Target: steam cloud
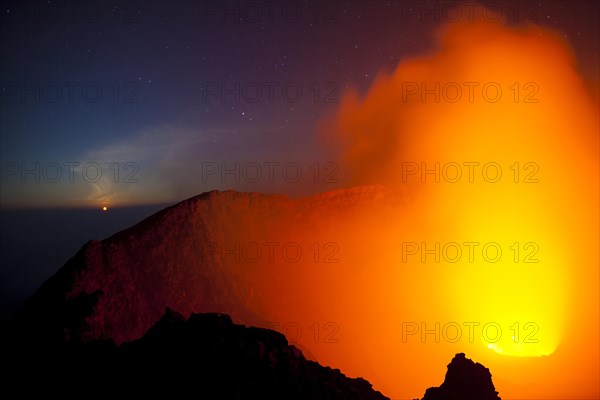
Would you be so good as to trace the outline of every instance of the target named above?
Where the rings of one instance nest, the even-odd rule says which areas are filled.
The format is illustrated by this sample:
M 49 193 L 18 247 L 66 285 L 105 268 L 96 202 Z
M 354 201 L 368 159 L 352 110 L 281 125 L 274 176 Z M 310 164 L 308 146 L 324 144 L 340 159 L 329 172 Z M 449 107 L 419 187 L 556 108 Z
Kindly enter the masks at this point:
M 542 332 L 537 356 L 549 356 L 547 361 L 537 362 L 526 358 L 509 364 L 482 352 L 484 363 L 502 379 L 499 390 L 505 397 L 582 397 L 598 395 L 594 380 L 598 373 L 598 344 L 588 338 L 598 336 L 598 291 L 598 245 L 598 108 L 587 84 L 578 72 L 575 57 L 565 39 L 557 32 L 532 24 L 510 26 L 503 22 L 467 21 L 445 24 L 437 31 L 435 48 L 431 53 L 402 61 L 391 74 L 382 72 L 363 99 L 355 90 L 344 94 L 337 117 L 322 124 L 324 140 L 335 153 L 348 186 L 380 183 L 409 186 L 415 202 L 421 205 L 413 226 L 420 231 L 414 242 L 452 241 L 460 243 L 471 240 L 511 243 L 533 242 L 540 248 L 540 264 L 497 263 L 492 270 L 481 265 L 459 268 L 453 265 L 452 275 L 432 268 L 433 279 L 443 274 L 445 291 L 452 287 L 450 316 L 507 322 L 512 319 L 529 318 L 539 322 Z M 415 300 L 436 308 L 426 293 L 439 293 L 443 288 L 432 286 L 413 291 Z M 564 365 L 587 365 L 564 376 Z M 521 371 L 523 379 L 518 383 L 514 371 Z M 508 354 L 511 350 L 497 348 L 499 354 Z

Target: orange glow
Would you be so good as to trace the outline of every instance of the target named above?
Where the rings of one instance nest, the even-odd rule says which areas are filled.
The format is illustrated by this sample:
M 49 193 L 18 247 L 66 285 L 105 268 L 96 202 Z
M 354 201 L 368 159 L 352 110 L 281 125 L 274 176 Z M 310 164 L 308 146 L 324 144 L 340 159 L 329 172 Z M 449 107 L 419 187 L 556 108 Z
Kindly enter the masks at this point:
M 105 206 L 103 206 L 102 209 L 103 211 L 107 211 L 109 209 Z
M 390 74 L 382 73 L 363 99 L 353 92 L 346 93 L 336 116 L 323 125 L 326 142 L 337 145 L 338 163 L 351 191 L 335 191 L 300 200 L 227 192 L 187 204 L 183 212 L 160 216 L 183 228 L 175 233 L 161 231 L 148 238 L 129 237 L 120 251 L 109 246 L 111 255 L 126 254 L 137 240 L 153 243 L 147 257 L 161 256 L 175 236 L 179 252 L 164 259 L 168 270 L 188 270 L 217 276 L 216 288 L 200 285 L 182 294 L 171 308 L 188 316 L 194 303 L 203 305 L 194 312 L 225 312 L 238 322 L 280 330 L 309 357 L 354 377 L 364 377 L 389 398 L 421 398 L 426 388 L 439 385 L 454 354 L 461 352 L 488 367 L 502 399 L 579 399 L 599 397 L 598 258 L 599 228 L 598 109 L 578 72 L 571 51 L 560 35 L 536 26 L 510 27 L 497 23 L 454 23 L 440 29 L 436 51 L 422 57 L 405 60 Z M 139 315 L 135 302 L 110 324 L 102 315 L 102 307 L 115 307 L 105 299 L 91 323 L 108 336 L 120 324 L 129 324 L 132 313 L 149 324 L 152 315 Z M 117 269 L 128 262 L 118 257 L 111 265 L 96 248 L 89 257 L 91 273 L 103 274 L 105 263 Z M 103 276 L 87 276 L 80 289 L 91 293 Z M 202 238 L 214 240 L 222 250 L 206 249 Z M 422 96 L 417 90 L 435 88 L 438 82 L 441 92 Z M 155 279 L 187 282 L 186 274 Z M 464 90 L 461 98 L 452 95 L 457 86 Z M 496 102 L 495 88 L 503 90 Z
M 336 120 L 324 126 L 328 139 L 338 144 L 339 161 L 351 184 L 376 184 L 407 186 L 413 202 L 393 215 L 382 213 L 380 222 L 360 226 L 358 215 L 349 231 L 361 233 L 352 246 L 352 257 L 339 272 L 346 279 L 361 282 L 338 301 L 345 305 L 352 296 L 359 296 L 366 305 L 353 310 L 355 321 L 345 321 L 372 370 L 358 368 L 359 362 L 346 355 L 331 355 L 331 364 L 357 374 L 366 374 L 376 387 L 391 397 L 407 398 L 421 395 L 425 387 L 436 385 L 453 353 L 462 350 L 490 368 L 502 398 L 598 398 L 597 378 L 599 374 L 598 321 L 598 109 L 578 72 L 571 50 L 558 33 L 530 24 L 525 27 L 509 27 L 495 23 L 461 23 L 445 25 L 438 33 L 438 47 L 432 54 L 402 62 L 391 75 L 381 74 L 364 99 L 353 92 L 346 93 Z M 421 339 L 422 322 L 429 331 L 438 324 L 452 340 L 458 325 L 464 338 L 473 326 L 474 342 L 443 340 L 436 344 L 434 332 L 426 335 L 424 344 Z M 434 262 L 434 254 L 427 255 L 425 264 L 419 256 L 439 242 L 441 262 Z M 399 263 L 401 244 L 414 243 L 408 250 L 417 252 L 404 263 Z M 490 261 L 499 247 L 503 252 L 499 261 L 489 262 L 481 252 L 486 243 Z M 480 243 L 474 249 L 475 262 L 467 261 L 470 242 Z M 418 331 L 404 344 L 401 339 L 407 328 Z M 421 175 L 424 169 L 433 170 L 439 163 L 438 184 L 433 173 Z M 450 262 L 459 247 L 463 255 L 457 262 Z M 370 272 L 359 276 L 355 270 L 361 265 Z M 376 249 L 375 254 L 359 254 L 362 248 Z M 495 337 L 496 325 L 503 330 L 500 339 Z M 462 96 L 456 100 L 456 87 L 462 87 Z M 462 179 L 456 179 L 457 165 L 461 167 Z M 496 102 L 496 88 L 503 90 Z M 499 170 L 502 178 L 493 183 Z M 487 323 L 487 335 L 480 333 Z M 474 169 L 471 183 L 469 166 Z

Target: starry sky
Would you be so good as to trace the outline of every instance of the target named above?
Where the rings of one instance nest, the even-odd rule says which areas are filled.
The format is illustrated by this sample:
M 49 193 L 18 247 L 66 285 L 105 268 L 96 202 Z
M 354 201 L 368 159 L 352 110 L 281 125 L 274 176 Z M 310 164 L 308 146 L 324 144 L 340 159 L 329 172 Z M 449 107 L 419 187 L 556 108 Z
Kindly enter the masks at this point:
M 163 207 L 211 189 L 229 189 L 302 195 L 328 190 L 344 184 L 320 128 L 323 121 L 335 114 L 344 95 L 351 88 L 364 95 L 381 72 L 390 72 L 403 60 L 432 50 L 432 34 L 439 24 L 454 19 L 457 3 L 444 1 L 192 1 L 68 1 L 3 1 L 0 10 L 0 227 L 1 237 L 0 316 L 6 316 L 89 239 L 101 239 L 128 227 Z M 598 1 L 498 1 L 470 3 L 475 16 L 483 12 L 482 4 L 498 11 L 509 24 L 540 24 L 557 29 L 572 46 L 581 72 L 598 100 L 599 42 Z
M 429 50 L 433 28 L 456 17 L 454 2 L 368 1 L 334 1 L 232 2 L 200 1 L 53 1 L 33 2 L 3 2 L 1 17 L 1 67 L 0 156 L 2 163 L 1 206 L 13 208 L 122 206 L 174 202 L 211 189 L 229 189 L 304 194 L 330 189 L 337 179 L 324 182 L 322 174 L 336 175 L 326 146 L 320 146 L 319 123 L 337 110 L 340 98 L 351 87 L 364 94 L 380 71 L 391 71 L 403 59 Z M 598 87 L 598 4 L 592 1 L 504 2 L 471 3 L 474 15 L 483 13 L 482 3 L 498 9 L 509 23 L 538 23 L 559 29 L 572 44 L 584 75 Z M 284 175 L 283 167 L 294 162 Z

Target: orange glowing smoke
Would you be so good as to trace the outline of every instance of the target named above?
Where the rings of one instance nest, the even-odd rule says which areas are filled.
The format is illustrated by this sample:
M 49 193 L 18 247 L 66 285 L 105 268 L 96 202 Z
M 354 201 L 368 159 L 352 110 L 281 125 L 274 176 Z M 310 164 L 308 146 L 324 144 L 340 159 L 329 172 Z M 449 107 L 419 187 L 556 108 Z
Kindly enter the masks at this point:
M 349 372 L 361 372 L 388 396 L 404 398 L 420 396 L 426 387 L 438 384 L 453 353 L 463 350 L 490 368 L 502 398 L 590 398 L 599 396 L 598 264 L 598 181 L 598 109 L 578 72 L 573 53 L 558 33 L 532 24 L 514 27 L 480 21 L 449 24 L 438 30 L 437 47 L 431 54 L 403 61 L 391 75 L 382 73 L 362 100 L 355 91 L 345 95 L 338 116 L 325 126 L 326 136 L 338 146 L 339 162 L 350 185 L 379 184 L 409 187 L 413 205 L 370 226 L 373 231 L 361 232 L 358 247 L 376 249 L 366 267 L 375 275 L 387 271 L 386 279 L 365 278 L 360 295 L 376 315 L 366 317 L 362 310 L 355 311 L 363 326 L 354 326 L 353 337 L 370 338 L 356 347 L 364 357 L 364 368 L 332 357 L 331 363 Z M 422 344 L 422 328 L 435 331 L 436 321 L 447 338 L 455 339 L 458 324 L 466 337 L 470 322 L 475 330 L 474 342 L 445 340 L 435 343 L 435 333 L 426 334 Z M 484 338 L 478 329 L 487 323 L 493 324 Z M 502 328 L 502 337 L 496 341 L 494 324 Z M 356 273 L 349 260 L 345 274 Z M 324 348 L 320 356 L 326 359 L 330 349 Z M 474 249 L 474 262 L 469 262 L 469 251 Z M 503 255 L 495 261 L 498 247 Z

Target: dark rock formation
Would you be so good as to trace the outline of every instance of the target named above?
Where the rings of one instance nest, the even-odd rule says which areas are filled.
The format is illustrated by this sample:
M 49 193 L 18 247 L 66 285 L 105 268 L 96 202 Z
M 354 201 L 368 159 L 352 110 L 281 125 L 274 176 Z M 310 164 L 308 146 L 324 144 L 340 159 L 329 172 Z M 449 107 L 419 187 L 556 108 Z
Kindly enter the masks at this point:
M 22 396 L 38 394 L 81 398 L 100 394 L 113 397 L 123 394 L 133 394 L 137 397 L 164 394 L 172 398 L 190 397 L 213 399 L 327 399 L 385 400 L 389 399 L 373 389 L 366 380 L 348 378 L 339 371 L 305 359 L 301 351 L 288 343 L 284 335 L 270 330 L 237 325 L 225 314 L 193 314 L 188 320 L 168 309 L 166 314 L 140 339 L 117 346 L 110 340 L 79 343 L 68 342 L 46 343 L 43 347 L 14 337 L 12 342 L 3 341 L 3 363 L 10 366 L 6 383 L 15 387 Z M 85 389 L 80 393 L 76 388 Z
M 449 365 L 444 381 L 441 386 L 437 387 L 428 388 L 422 400 L 501 400 L 493 384 L 490 371 L 482 365 L 466 358 L 464 353 L 458 353 L 453 359 Z
M 311 264 L 314 253 L 307 252 L 310 261 L 281 265 L 263 260 L 261 265 L 206 250 L 213 245 L 253 243 L 296 241 L 310 250 L 316 241 L 342 240 L 345 256 L 361 268 L 368 265 L 375 250 L 372 245 L 364 246 L 363 237 L 355 232 L 378 232 L 384 222 L 398 230 L 404 215 L 396 211 L 407 204 L 407 196 L 399 189 L 377 187 L 365 187 L 330 192 L 295 200 L 284 196 L 230 192 L 210 192 L 189 199 L 161 211 L 130 228 L 101 241 L 90 241 L 33 295 L 14 321 L 0 328 L 0 354 L 8 371 L 4 382 L 15 387 L 22 396 L 58 394 L 62 397 L 120 397 L 122 389 L 137 398 L 162 392 L 169 398 L 189 397 L 189 393 L 210 399 L 386 399 L 365 380 L 348 378 L 338 370 L 324 367 L 308 359 L 281 334 L 271 330 L 234 325 L 231 320 L 250 326 L 260 325 L 272 312 L 287 321 L 308 316 L 312 320 L 315 310 L 330 318 L 325 309 L 338 310 L 337 290 L 360 289 L 376 270 L 358 270 L 353 263 L 345 263 L 342 271 L 327 264 Z M 458 354 L 449 366 L 444 385 L 427 390 L 424 400 L 499 400 L 488 370 Z M 343 301 L 346 309 L 365 308 L 361 296 L 350 296 Z M 357 347 L 356 337 L 339 350 L 353 352 Z M 374 306 L 374 310 L 385 318 L 386 312 Z M 345 316 L 354 322 L 355 314 Z
M 358 209 L 369 210 L 376 204 L 403 202 L 405 194 L 380 187 L 362 187 L 325 193 L 302 199 L 293 199 L 280 195 L 215 191 L 199 195 L 158 212 L 130 228 L 101 241 L 90 241 L 35 293 L 18 315 L 19 323 L 28 325 L 25 334 L 38 334 L 42 337 L 63 336 L 65 340 L 84 340 L 112 339 L 118 344 L 139 338 L 160 318 L 167 307 L 187 317 L 193 313 L 227 313 L 235 320 L 248 325 L 258 325 L 271 316 L 264 312 L 264 303 L 273 304 L 274 290 L 286 292 L 281 281 L 289 278 L 274 275 L 290 269 L 268 262 L 268 248 L 262 247 L 261 266 L 244 256 L 239 248 L 249 243 L 255 243 L 250 252 L 266 243 L 274 243 L 280 257 L 282 243 L 289 241 L 303 243 L 305 260 L 311 257 L 309 246 L 320 238 L 324 219 Z M 295 267 L 317 282 L 314 272 L 295 263 Z M 339 234 L 328 234 L 322 241 L 338 239 Z M 304 231 L 305 243 L 301 242 Z
M 297 348 L 288 346 L 285 336 L 273 331 L 233 325 L 229 317 L 248 326 L 261 326 L 261 322 L 300 318 L 286 307 L 298 304 L 305 310 L 305 302 L 288 301 L 291 287 L 298 288 L 298 282 L 306 282 L 312 297 L 317 293 L 317 284 L 330 297 L 332 283 L 340 280 L 333 268 L 315 268 L 309 249 L 324 231 L 329 241 L 339 228 L 339 222 L 361 213 L 371 218 L 373 205 L 396 206 L 406 200 L 402 192 L 379 187 L 367 187 L 329 192 L 301 199 L 291 199 L 285 196 L 227 191 L 205 193 L 162 210 L 137 224 L 102 241 L 89 241 L 29 299 L 13 321 L 2 328 L 2 356 L 11 373 L 6 381 L 17 385 L 20 391 L 57 393 L 68 397 L 74 385 L 89 387 L 114 397 L 110 391 L 122 387 L 136 393 L 153 394 L 157 388 L 169 393 L 202 392 L 201 398 L 384 399 L 366 380 L 347 378 L 340 372 L 307 360 Z M 274 242 L 281 246 L 287 239 L 304 245 L 306 262 L 283 265 L 269 262 L 266 255 L 258 262 L 237 259 L 239 255 L 211 250 L 213 245 L 230 248 L 240 244 Z M 305 295 L 301 291 L 294 291 L 298 299 Z M 175 310 L 164 317 L 164 309 Z M 275 307 L 278 316 L 269 314 Z

